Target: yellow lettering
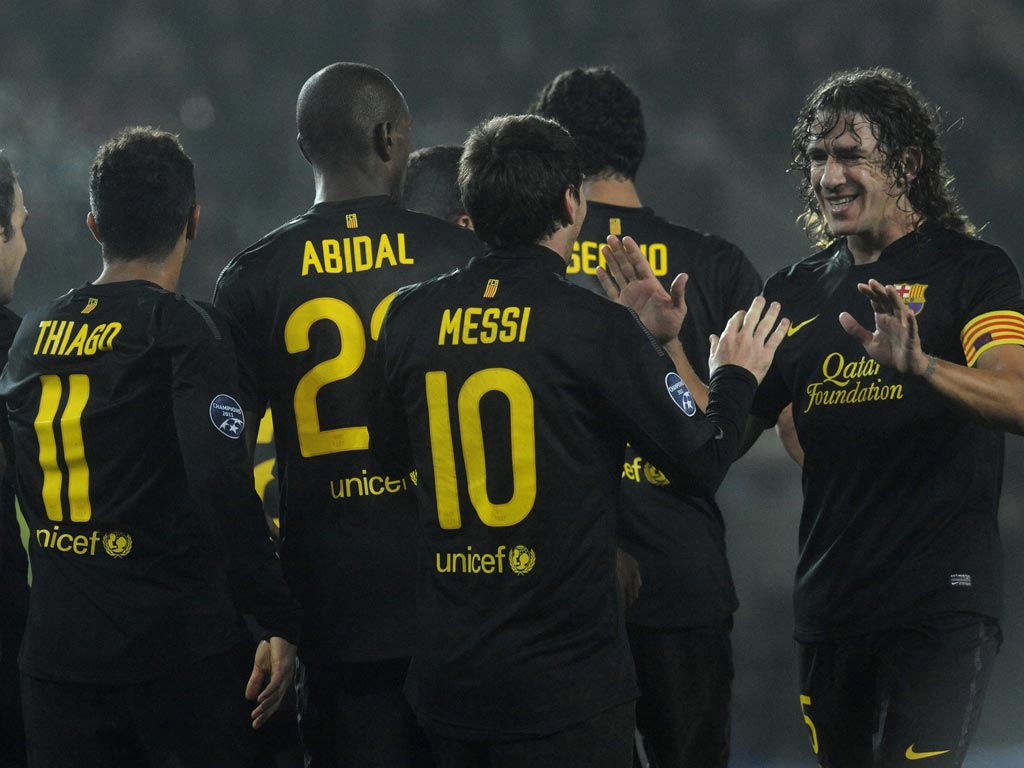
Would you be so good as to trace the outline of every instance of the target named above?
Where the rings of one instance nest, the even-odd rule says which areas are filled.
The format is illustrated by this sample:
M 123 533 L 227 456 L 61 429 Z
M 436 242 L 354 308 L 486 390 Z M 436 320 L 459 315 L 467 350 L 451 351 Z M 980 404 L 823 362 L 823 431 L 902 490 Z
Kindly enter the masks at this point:
M 573 251 L 567 264 L 567 268 L 566 270 L 567 274 L 577 274 L 580 270 L 580 259 L 579 255 L 580 251 L 580 242 L 574 242 Z
M 531 308 L 526 306 L 523 310 L 522 322 L 520 327 L 519 342 L 524 342 L 526 338 L 527 328 L 529 321 Z
M 84 346 L 89 334 L 89 325 L 83 324 L 79 329 L 74 339 L 65 352 L 62 349 L 62 354 L 72 355 L 77 348 L 77 355 L 80 356 L 84 353 Z
M 38 355 L 40 350 L 40 346 L 42 343 L 45 331 L 54 322 L 50 320 L 42 320 L 39 325 L 39 331 L 33 354 Z
M 459 329 L 461 322 L 462 308 L 457 308 L 454 313 L 449 309 L 445 309 L 439 330 L 438 345 L 444 345 L 447 337 L 450 337 L 450 343 L 456 346 L 459 342 Z
M 648 246 L 647 258 L 652 270 L 655 275 L 660 277 L 666 275 L 668 271 L 668 266 L 667 262 L 668 250 L 666 245 L 662 243 L 653 243 Z
M 518 321 L 520 314 L 520 308 L 513 306 L 505 308 L 502 318 L 502 329 L 499 335 L 500 342 L 510 342 L 515 341 L 518 328 Z
M 603 256 L 600 253 L 599 244 L 592 241 L 584 241 L 581 245 L 581 271 L 585 274 L 596 275 L 597 265 L 604 266 Z
M 391 266 L 397 266 L 394 252 L 387 234 L 382 234 L 381 239 L 378 245 L 375 268 L 381 268 L 385 259 L 389 261 Z
M 112 350 L 114 337 L 115 338 L 122 328 L 122 323 L 116 322 L 109 323 L 101 339 L 99 346 L 99 351 L 108 351 Z
M 318 274 L 323 274 L 324 270 L 316 250 L 311 241 L 307 240 L 305 244 L 302 271 L 302 276 L 306 276 L 309 272 L 311 266 Z
M 398 251 L 398 259 L 401 264 L 411 265 L 415 263 L 413 258 L 406 258 L 405 237 L 404 233 L 397 233 Z
M 343 271 L 343 266 L 341 256 L 341 249 L 339 241 L 335 239 L 327 239 L 322 241 L 323 251 L 323 262 L 324 268 L 327 273 L 336 274 Z
M 355 271 L 365 271 L 373 268 L 373 245 L 371 239 L 367 236 L 363 235 L 352 238 L 355 264 Z
M 480 335 L 480 342 L 486 344 L 493 343 L 497 337 L 498 333 L 498 321 L 501 315 L 501 310 L 497 307 L 488 307 L 483 312 L 481 324 L 483 329 Z
M 42 354 L 57 354 L 61 340 L 66 321 L 52 321 L 49 326 L 43 346 L 42 350 Z
M 463 314 L 462 337 L 463 344 L 476 344 L 477 340 L 475 336 L 479 322 L 479 319 L 482 313 L 482 308 L 478 307 L 468 307 Z

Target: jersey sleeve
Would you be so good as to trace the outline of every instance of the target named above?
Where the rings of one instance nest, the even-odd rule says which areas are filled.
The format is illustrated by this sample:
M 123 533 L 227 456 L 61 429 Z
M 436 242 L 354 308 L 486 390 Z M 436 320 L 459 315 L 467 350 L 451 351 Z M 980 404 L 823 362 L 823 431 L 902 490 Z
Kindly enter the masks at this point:
M 609 334 L 613 370 L 603 377 L 609 406 L 615 413 L 631 444 L 672 480 L 696 495 L 713 495 L 737 454 L 744 424 L 757 382 L 751 373 L 736 366 L 722 366 L 710 377 L 708 409 L 701 413 L 665 353 L 631 311 L 628 318 L 614 324 Z
M 371 434 L 385 436 L 376 447 L 377 456 L 390 471 L 397 472 L 405 471 L 413 464 L 412 451 L 404 405 L 394 371 L 395 345 L 392 319 L 396 310 L 403 304 L 408 293 L 407 289 L 400 289 L 390 304 L 383 320 L 380 334 L 374 350 L 373 363 L 376 367 L 377 381 L 381 383 L 376 392 L 374 407 L 377 423 Z
M 294 643 L 298 639 L 301 611 L 286 587 L 250 472 L 244 431 L 258 429 L 258 423 L 248 423 L 239 395 L 236 356 L 228 322 L 195 303 L 186 312 L 195 311 L 183 328 L 182 341 L 175 349 L 172 368 L 174 417 L 190 491 L 206 526 L 223 553 L 229 586 L 242 612 L 252 614 L 269 634 L 283 637 Z
M 757 389 L 751 409 L 751 413 L 755 416 L 764 419 L 772 424 L 776 423 L 779 414 L 792 401 L 792 397 L 786 386 L 780 370 L 777 356 Z M 779 300 L 774 290 L 776 286 L 771 278 L 765 285 L 762 294 L 768 302 Z
M 263 383 L 268 380 L 260 368 L 267 355 L 263 340 L 258 330 L 262 325 L 242 275 L 251 267 L 243 266 L 237 258 L 223 272 L 218 280 L 213 300 L 215 306 L 229 317 L 232 324 L 231 331 L 237 353 L 239 382 L 247 399 L 246 410 L 258 417 L 265 412 L 268 396 Z
M 961 331 L 960 337 L 967 365 L 973 368 L 984 352 L 994 347 L 1007 344 L 1024 345 L 1024 299 L 1022 299 L 1020 275 L 1010 258 L 1000 249 L 994 247 L 979 254 L 971 268 L 969 283 L 971 287 L 967 296 L 964 316 L 966 321 Z
M 747 309 L 754 298 L 761 293 L 763 286 L 762 278 L 754 266 L 739 247 L 725 241 L 715 262 L 721 265 L 723 271 L 720 284 L 730 286 L 730 290 L 724 296 L 723 315 L 728 318 L 737 311 Z

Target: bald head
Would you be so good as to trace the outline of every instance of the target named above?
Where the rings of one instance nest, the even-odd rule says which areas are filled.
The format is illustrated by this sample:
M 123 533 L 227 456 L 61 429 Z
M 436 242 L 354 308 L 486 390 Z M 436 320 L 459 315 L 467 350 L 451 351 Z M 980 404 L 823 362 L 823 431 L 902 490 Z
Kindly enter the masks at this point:
M 307 80 L 298 97 L 296 112 L 299 145 L 305 157 L 318 172 L 329 175 L 344 175 L 361 174 L 370 178 L 393 177 L 403 178 L 408 155 L 411 118 L 404 97 L 389 77 L 372 66 L 356 63 L 335 63 L 322 69 Z

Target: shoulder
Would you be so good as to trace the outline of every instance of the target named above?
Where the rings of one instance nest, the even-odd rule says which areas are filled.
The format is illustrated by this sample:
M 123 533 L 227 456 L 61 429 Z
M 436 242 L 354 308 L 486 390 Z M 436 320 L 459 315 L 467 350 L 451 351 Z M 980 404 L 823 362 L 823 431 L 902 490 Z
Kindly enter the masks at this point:
M 954 256 L 958 255 L 981 264 L 993 264 L 1001 262 L 1012 265 L 1012 259 L 1002 248 L 981 238 L 949 230 L 942 230 L 930 239 L 936 249 Z
M 227 313 L 212 304 L 180 294 L 167 292 L 163 298 L 160 313 L 162 324 L 170 335 L 187 344 L 232 342 L 234 335 L 234 324 Z
M 765 283 L 766 294 L 769 289 L 778 290 L 788 288 L 799 288 L 818 281 L 830 273 L 849 267 L 844 261 L 837 245 L 826 249 L 818 251 L 803 259 L 773 273 Z
M 217 292 L 229 288 L 250 277 L 258 277 L 265 269 L 281 245 L 290 241 L 294 238 L 302 236 L 301 229 L 304 222 L 308 220 L 308 212 L 294 218 L 266 234 L 237 255 L 224 267 L 217 281 Z

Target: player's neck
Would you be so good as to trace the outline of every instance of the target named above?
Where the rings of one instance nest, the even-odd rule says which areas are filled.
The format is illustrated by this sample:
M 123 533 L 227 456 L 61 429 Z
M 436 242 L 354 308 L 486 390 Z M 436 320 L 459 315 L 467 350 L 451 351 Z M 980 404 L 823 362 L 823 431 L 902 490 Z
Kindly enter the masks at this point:
M 376 175 L 363 173 L 356 169 L 351 169 L 353 171 L 342 176 L 338 175 L 315 173 L 315 203 L 333 202 L 385 195 L 396 199 L 393 179 Z
M 134 260 L 110 259 L 104 258 L 104 266 L 100 275 L 94 280 L 92 284 L 104 284 L 143 280 L 157 285 L 168 291 L 175 291 L 179 282 L 184 256 L 184 250 L 179 254 L 177 249 L 164 260 L 138 259 Z
M 634 182 L 629 180 L 610 178 L 598 178 L 584 181 L 582 191 L 589 201 L 625 207 L 642 207 Z

